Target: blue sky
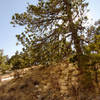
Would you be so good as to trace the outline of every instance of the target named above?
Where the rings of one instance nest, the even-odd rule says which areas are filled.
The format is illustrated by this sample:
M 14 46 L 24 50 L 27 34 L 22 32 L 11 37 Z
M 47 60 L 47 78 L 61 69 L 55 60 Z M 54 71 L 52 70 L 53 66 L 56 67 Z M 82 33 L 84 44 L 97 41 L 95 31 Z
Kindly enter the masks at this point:
M 91 19 L 92 17 L 95 21 L 96 20 L 100 19 L 100 0 L 86 0 L 89 2 L 89 6 L 90 12 L 89 12 Z
M 4 54 L 7 55 L 11 56 L 12 55 L 17 51 L 15 50 L 21 50 L 21 46 L 16 46 L 17 39 L 16 39 L 15 35 L 22 32 L 24 30 L 20 27 L 14 27 L 16 28 L 12 27 L 12 25 L 10 23 L 12 15 L 17 12 L 20 13 L 26 10 L 27 4 L 27 2 L 32 3 L 36 3 L 36 0 L 0 0 L 0 49 L 3 49 L 4 50 Z M 89 16 L 95 20 L 99 19 L 100 17 L 100 0 L 88 0 L 90 4 L 89 3 L 89 7 L 90 11 Z

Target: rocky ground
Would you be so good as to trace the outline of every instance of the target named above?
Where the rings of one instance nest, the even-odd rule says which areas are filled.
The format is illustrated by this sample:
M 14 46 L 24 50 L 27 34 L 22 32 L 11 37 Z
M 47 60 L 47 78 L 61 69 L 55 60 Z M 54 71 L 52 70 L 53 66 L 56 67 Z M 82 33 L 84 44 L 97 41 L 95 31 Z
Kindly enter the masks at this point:
M 23 76 L 24 77 L 17 77 L 14 79 L 10 81 L 5 84 L 3 84 L 0 88 L 0 100 L 100 100 L 100 96 L 99 92 L 97 93 L 95 88 L 93 87 L 88 88 L 90 89 L 81 89 L 81 87 L 79 84 L 79 73 L 77 69 L 74 65 L 67 63 L 63 62 L 56 65 L 50 66 L 48 67 L 38 66 L 27 71 Z

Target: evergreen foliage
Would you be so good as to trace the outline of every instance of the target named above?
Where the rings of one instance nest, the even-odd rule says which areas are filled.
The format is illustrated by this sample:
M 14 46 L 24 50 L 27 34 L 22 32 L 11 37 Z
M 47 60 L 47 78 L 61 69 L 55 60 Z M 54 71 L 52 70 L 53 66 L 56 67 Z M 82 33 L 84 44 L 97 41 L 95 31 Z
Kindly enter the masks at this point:
M 4 57 L 3 50 L 0 50 L 0 71 L 4 73 L 5 73 L 5 71 L 10 69 L 11 66 L 7 63 L 8 59 L 7 55 L 6 57 L 5 55 Z
M 25 26 L 25 31 L 20 34 L 16 35 L 18 40 L 23 46 L 24 51 L 28 51 L 28 55 L 31 57 L 32 54 L 33 60 L 34 59 L 36 59 L 37 63 L 42 62 L 48 63 L 48 61 L 53 61 L 59 58 L 61 59 L 63 57 L 67 55 L 68 49 L 71 49 L 71 45 L 74 45 L 78 59 L 78 66 L 81 67 L 80 64 L 81 66 L 80 56 L 83 55 L 82 46 L 84 42 L 85 38 L 84 35 L 85 31 L 84 22 L 85 24 L 87 20 L 87 16 L 84 14 L 88 11 L 87 9 L 88 3 L 85 2 L 85 0 L 48 0 L 46 1 L 42 0 L 37 2 L 39 3 L 36 5 L 32 4 L 34 5 L 29 4 L 26 12 L 20 14 L 16 13 L 12 18 L 11 24 L 16 25 Z M 65 44 L 67 43 L 67 40 L 69 40 L 69 45 Z M 63 43 L 63 46 L 61 46 L 61 43 Z M 30 52 L 32 53 L 31 55 Z

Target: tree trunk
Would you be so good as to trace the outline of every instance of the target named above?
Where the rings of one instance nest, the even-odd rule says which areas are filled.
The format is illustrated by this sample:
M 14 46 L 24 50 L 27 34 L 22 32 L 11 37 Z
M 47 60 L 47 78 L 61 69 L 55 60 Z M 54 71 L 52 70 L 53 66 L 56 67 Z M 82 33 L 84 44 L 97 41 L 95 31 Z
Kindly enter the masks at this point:
M 94 89 L 90 87 L 93 87 L 93 84 L 91 78 L 91 73 L 89 73 L 89 71 L 85 69 L 86 67 L 83 61 L 84 60 L 83 57 L 84 57 L 80 42 L 80 39 L 78 35 L 78 27 L 76 27 L 76 25 L 74 23 L 72 18 L 71 5 L 69 0 L 63 0 L 66 6 L 66 13 L 68 17 L 69 25 L 69 30 L 72 34 L 72 39 L 74 42 L 74 44 L 77 56 L 78 64 L 79 71 L 80 75 L 78 77 L 80 90 L 79 92 L 78 90 L 79 94 L 80 97 L 80 93 L 84 96 L 80 98 L 83 99 L 84 97 L 88 97 L 88 95 L 85 95 L 83 91 L 82 93 L 81 90 L 83 90 L 87 92 L 88 93 L 90 89 Z M 86 60 L 85 64 L 87 62 Z
M 74 47 L 75 45 L 76 52 L 78 59 L 78 66 L 80 70 L 81 64 L 81 55 L 83 55 L 82 48 L 81 50 L 80 40 L 78 34 L 77 35 L 78 29 L 73 22 L 71 9 L 71 5 L 69 1 L 68 0 L 64 0 L 64 2 L 66 5 L 66 12 L 68 16 L 69 26 L 69 30 L 72 34 L 72 38 L 74 42 Z

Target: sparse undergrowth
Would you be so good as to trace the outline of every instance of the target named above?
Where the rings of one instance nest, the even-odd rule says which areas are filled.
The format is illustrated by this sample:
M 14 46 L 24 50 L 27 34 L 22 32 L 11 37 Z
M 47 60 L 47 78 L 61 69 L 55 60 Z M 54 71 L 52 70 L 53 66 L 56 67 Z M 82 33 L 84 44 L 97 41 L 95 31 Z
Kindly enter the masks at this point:
M 0 100 L 83 100 L 83 99 L 80 98 L 84 98 L 84 100 L 95 100 L 100 100 L 100 94 L 98 94 L 97 96 L 95 87 L 91 87 L 88 89 L 81 88 L 81 86 L 79 84 L 79 78 L 80 76 L 78 71 L 75 66 L 74 64 L 74 68 L 72 64 L 70 64 L 66 63 L 62 62 L 64 63 L 60 63 L 54 66 L 46 67 L 38 67 L 37 65 L 37 68 L 29 70 L 24 76 L 25 77 L 22 77 L 15 79 L 0 87 Z

